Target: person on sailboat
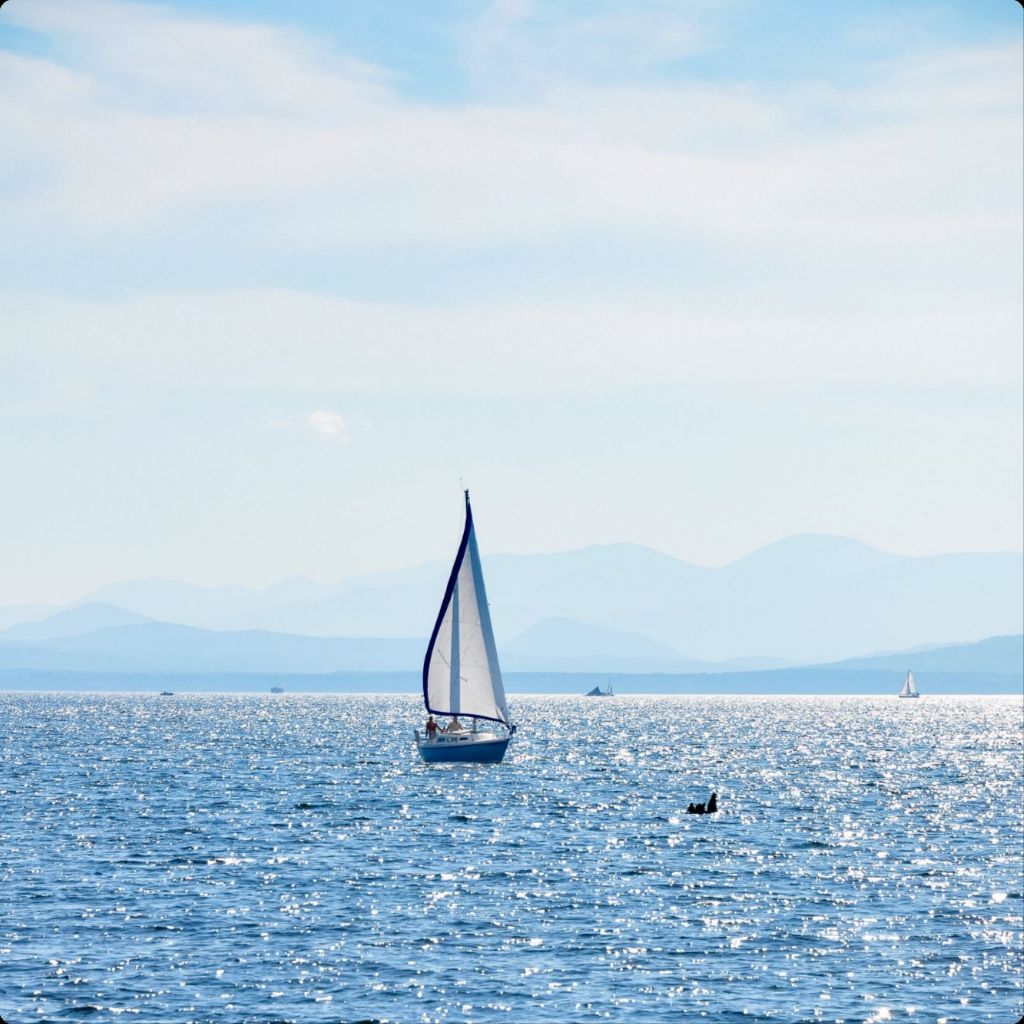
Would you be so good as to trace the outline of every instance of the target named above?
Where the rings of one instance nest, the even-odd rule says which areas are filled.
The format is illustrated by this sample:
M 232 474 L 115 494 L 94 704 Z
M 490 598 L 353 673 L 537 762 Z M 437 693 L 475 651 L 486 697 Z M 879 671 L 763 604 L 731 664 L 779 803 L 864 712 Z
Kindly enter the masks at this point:
M 438 725 L 432 714 L 428 718 L 425 728 L 426 735 L 430 739 L 435 739 L 438 731 Z
M 465 731 L 464 727 L 457 716 L 453 716 L 446 730 L 449 733 L 461 732 Z

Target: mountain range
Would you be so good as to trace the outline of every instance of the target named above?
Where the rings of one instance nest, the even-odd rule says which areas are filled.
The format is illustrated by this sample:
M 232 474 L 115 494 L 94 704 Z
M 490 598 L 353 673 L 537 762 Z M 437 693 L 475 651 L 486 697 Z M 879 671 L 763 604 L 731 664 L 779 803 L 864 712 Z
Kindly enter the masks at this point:
M 1024 560 L 1019 553 L 946 555 L 918 558 L 888 554 L 843 537 L 802 536 L 780 541 L 719 569 L 697 566 L 636 545 L 608 545 L 552 554 L 491 556 L 483 562 L 503 663 L 510 671 L 587 672 L 728 672 L 838 662 L 882 652 L 963 643 L 1020 632 L 1024 609 Z M 106 586 L 70 605 L 0 608 L 0 668 L 89 670 L 268 671 L 410 670 L 418 667 L 448 572 L 446 564 L 428 565 L 352 578 L 328 586 L 295 577 L 263 590 L 234 587 L 206 588 L 171 580 L 147 580 Z
M 415 677 L 423 658 L 423 640 L 416 638 L 337 638 L 305 637 L 261 631 L 214 631 L 167 623 L 145 622 L 28 642 L 14 642 L 0 638 L 0 672 L 43 672 L 162 674 L 277 674 L 304 675 L 362 672 L 401 672 Z M 910 666 L 917 672 L 937 672 L 950 675 L 986 674 L 1024 679 L 1024 634 L 992 638 L 966 645 L 950 645 L 811 666 L 792 666 L 791 671 L 827 670 L 830 674 L 885 670 L 900 674 Z M 506 672 L 551 674 L 684 675 L 723 676 L 729 674 L 780 671 L 779 666 L 744 662 L 704 663 L 683 659 L 593 654 L 577 658 L 521 656 L 506 652 L 501 656 Z

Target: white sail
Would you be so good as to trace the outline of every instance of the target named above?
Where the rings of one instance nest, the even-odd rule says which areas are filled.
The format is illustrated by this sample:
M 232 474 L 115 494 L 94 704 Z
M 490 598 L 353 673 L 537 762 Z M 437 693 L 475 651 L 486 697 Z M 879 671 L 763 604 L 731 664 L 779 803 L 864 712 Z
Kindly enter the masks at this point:
M 907 675 L 900 691 L 899 696 L 903 697 L 916 696 L 918 691 L 917 690 L 916 683 L 913 676 L 912 671 L 908 671 Z
M 497 653 L 490 619 L 469 499 L 466 491 L 466 522 L 463 536 L 425 659 L 423 674 L 424 700 L 428 712 L 441 715 L 458 715 L 491 720 L 510 725 Z

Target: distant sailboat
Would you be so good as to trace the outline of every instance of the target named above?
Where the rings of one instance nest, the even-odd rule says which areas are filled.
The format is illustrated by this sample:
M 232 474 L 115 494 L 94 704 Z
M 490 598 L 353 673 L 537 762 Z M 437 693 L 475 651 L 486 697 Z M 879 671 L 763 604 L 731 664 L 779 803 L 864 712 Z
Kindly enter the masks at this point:
M 600 686 L 596 686 L 584 695 L 588 697 L 607 697 L 614 696 L 613 688 L 610 679 L 607 690 L 602 690 Z
M 464 531 L 424 660 L 423 675 L 424 704 L 429 715 L 449 719 L 448 728 L 415 733 L 418 750 L 425 762 L 501 762 L 515 730 L 508 713 L 487 600 L 469 498 L 466 490 Z M 472 719 L 472 728 L 465 728 L 459 719 Z
M 270 688 L 270 693 L 275 694 L 282 694 L 286 691 L 280 686 L 276 685 Z
M 901 698 L 918 698 L 920 695 L 917 689 L 916 683 L 912 671 L 908 671 L 905 679 L 898 695 Z

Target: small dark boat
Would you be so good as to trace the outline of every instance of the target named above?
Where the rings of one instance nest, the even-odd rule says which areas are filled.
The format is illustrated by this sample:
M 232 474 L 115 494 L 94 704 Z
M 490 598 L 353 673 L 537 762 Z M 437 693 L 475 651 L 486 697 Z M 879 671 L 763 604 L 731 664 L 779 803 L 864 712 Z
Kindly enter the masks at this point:
M 273 694 L 282 694 L 285 692 L 283 688 L 279 686 L 274 686 L 269 690 Z
M 612 684 L 609 682 L 607 690 L 602 690 L 600 686 L 596 686 L 584 695 L 588 697 L 609 697 L 614 695 Z
M 165 690 L 160 692 L 161 697 L 162 696 L 170 696 L 174 695 L 173 691 L 169 691 Z

